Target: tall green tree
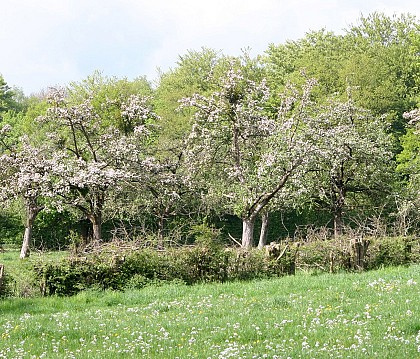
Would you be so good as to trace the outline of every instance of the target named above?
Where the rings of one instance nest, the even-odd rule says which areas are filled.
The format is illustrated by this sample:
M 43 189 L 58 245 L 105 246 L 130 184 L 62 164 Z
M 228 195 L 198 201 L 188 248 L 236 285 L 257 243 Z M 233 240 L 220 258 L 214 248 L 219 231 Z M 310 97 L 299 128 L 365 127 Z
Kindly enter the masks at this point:
M 420 26 L 413 15 L 405 14 L 390 17 L 380 13 L 373 13 L 365 17 L 361 17 L 358 25 L 352 26 L 346 36 L 352 47 L 351 55 L 343 67 L 343 71 L 349 79 L 349 85 L 356 87 L 353 94 L 355 102 L 362 107 L 371 110 L 378 115 L 387 114 L 392 125 L 397 135 L 403 133 L 405 124 L 403 113 L 414 106 L 419 86 L 419 75 L 420 70 L 418 58 L 419 47 L 416 41 L 420 35 Z
M 314 94 L 320 100 L 327 100 L 332 95 L 339 96 L 345 102 L 347 87 L 352 86 L 352 97 L 357 106 L 373 111 L 377 115 L 387 114 L 387 121 L 393 125 L 393 130 L 397 137 L 404 132 L 405 122 L 401 114 L 413 107 L 413 100 L 418 92 L 420 67 L 418 59 L 420 27 L 414 16 L 407 14 L 390 17 L 380 13 L 374 13 L 360 18 L 358 24 L 350 26 L 344 35 L 339 35 L 323 30 L 310 32 L 302 39 L 278 45 L 270 45 L 264 58 L 270 77 L 270 82 L 275 86 L 283 86 L 290 79 L 296 80 L 302 67 L 308 75 L 317 79 L 320 85 Z
M 20 94 L 21 93 L 11 88 L 4 79 L 2 75 L 0 73 L 0 122 L 2 118 L 2 114 L 10 110 L 16 110 L 20 107 L 17 101 L 17 98 Z
M 222 60 L 221 54 L 211 49 L 204 48 L 199 51 L 189 51 L 184 55 L 180 56 L 178 61 L 175 67 L 160 75 L 155 93 L 153 102 L 155 107 L 156 112 L 162 119 L 159 137 L 159 147 L 168 156 L 179 157 L 183 150 L 183 143 L 191 128 L 191 122 L 188 116 L 178 110 L 180 105 L 179 100 L 184 97 L 192 96 L 195 93 L 207 93 L 214 88 L 214 84 L 211 79 L 218 65 Z
M 410 233 L 414 230 L 418 230 L 418 226 L 420 221 L 419 213 L 420 203 L 420 109 L 415 109 L 404 114 L 405 118 L 409 121 L 407 133 L 401 138 L 401 142 L 403 149 L 397 157 L 398 165 L 397 170 L 403 177 L 406 184 L 406 190 L 400 201 L 397 214 L 400 220 L 400 224 L 403 233 L 406 234 Z

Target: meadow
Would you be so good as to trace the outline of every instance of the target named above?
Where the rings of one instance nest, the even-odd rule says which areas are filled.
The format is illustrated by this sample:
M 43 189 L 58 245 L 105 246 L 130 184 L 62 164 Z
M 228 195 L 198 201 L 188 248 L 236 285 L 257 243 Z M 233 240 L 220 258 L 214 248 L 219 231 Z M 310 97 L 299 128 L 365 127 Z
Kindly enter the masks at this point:
M 396 267 L 358 273 L 323 274 L 302 273 L 292 276 L 257 281 L 201 284 L 197 285 L 170 284 L 126 291 L 84 291 L 72 297 L 45 297 L 0 299 L 0 358 L 243 358 L 420 358 L 420 265 Z

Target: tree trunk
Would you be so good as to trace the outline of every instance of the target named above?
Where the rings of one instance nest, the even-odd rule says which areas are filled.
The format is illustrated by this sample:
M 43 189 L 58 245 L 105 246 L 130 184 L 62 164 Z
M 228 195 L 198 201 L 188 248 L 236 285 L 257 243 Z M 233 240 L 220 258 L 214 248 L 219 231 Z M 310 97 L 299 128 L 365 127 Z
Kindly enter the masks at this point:
M 158 220 L 157 237 L 158 241 L 157 246 L 158 244 L 158 248 L 162 249 L 164 246 L 164 217 L 162 214 Z
M 342 235 L 343 233 L 343 227 L 344 227 L 342 215 L 342 211 L 340 210 L 336 210 L 334 214 L 334 237 L 336 238 Z
M 79 222 L 80 226 L 80 230 L 81 242 L 80 244 L 81 248 L 84 248 L 89 242 L 92 236 L 91 222 L 87 219 L 84 219 Z
M 332 191 L 333 194 L 332 199 L 332 205 L 334 225 L 334 237 L 336 238 L 342 235 L 344 226 L 343 217 L 343 213 L 345 202 L 346 190 L 343 184 L 343 180 L 341 178 L 334 180 Z
M 262 215 L 262 219 L 260 235 L 259 241 L 258 248 L 261 249 L 266 245 L 267 241 L 268 228 L 269 220 L 269 216 L 268 212 L 264 212 Z
M 285 172 L 279 181 L 276 187 L 270 192 L 268 192 L 260 196 L 260 198 L 252 205 L 248 211 L 248 216 L 242 219 L 243 224 L 242 243 L 242 247 L 247 248 L 251 248 L 253 245 L 253 234 L 256 216 L 262 211 L 265 207 L 277 194 L 285 185 L 293 171 L 302 163 L 299 161 L 293 165 L 294 166 Z
M 4 294 L 2 292 L 3 288 L 4 290 L 3 286 L 3 282 L 4 270 L 4 265 L 2 264 L 0 264 L 0 294 Z
M 93 234 L 93 241 L 98 241 L 102 239 L 101 226 L 102 228 L 102 217 L 100 213 L 96 213 L 98 214 L 90 214 L 88 217 L 92 224 Z
M 164 248 L 164 234 L 166 219 L 168 218 L 169 212 L 169 205 L 167 205 L 163 210 L 158 212 L 158 226 L 157 230 L 158 246 L 160 249 Z
M 98 215 L 94 217 L 94 221 L 92 222 L 93 228 L 93 240 L 98 241 L 102 239 L 101 226 L 102 225 L 101 221 L 101 217 L 102 216 Z
M 23 259 L 29 257 L 30 253 L 30 248 L 32 233 L 32 225 L 28 226 L 25 226 L 23 241 L 20 254 L 20 259 Z
M 242 237 L 242 247 L 248 249 L 252 247 L 253 245 L 253 238 L 255 221 L 255 217 L 249 217 L 251 218 L 246 218 L 242 219 L 243 228 Z
M 27 215 L 24 234 L 23 241 L 20 254 L 20 259 L 23 259 L 29 257 L 30 253 L 30 248 L 32 236 L 33 227 L 37 214 L 41 211 L 42 207 L 39 207 L 31 201 L 32 202 L 27 204 Z

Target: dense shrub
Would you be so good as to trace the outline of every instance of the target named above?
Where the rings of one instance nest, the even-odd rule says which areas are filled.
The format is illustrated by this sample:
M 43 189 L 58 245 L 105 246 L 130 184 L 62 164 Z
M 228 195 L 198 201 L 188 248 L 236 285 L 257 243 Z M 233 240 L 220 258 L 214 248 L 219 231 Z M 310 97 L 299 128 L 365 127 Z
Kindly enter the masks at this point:
M 342 270 L 351 270 L 374 269 L 383 266 L 387 266 L 404 265 L 412 263 L 418 263 L 420 259 L 420 243 L 419 239 L 408 237 L 353 238 L 343 236 L 336 239 L 326 240 L 319 240 L 307 242 L 303 242 L 300 248 L 297 261 L 297 265 L 299 269 L 307 269 L 334 272 Z
M 11 213 L 7 213 L 3 211 L 0 214 L 0 246 L 4 244 L 11 245 L 21 245 L 23 236 L 23 232 L 24 228 L 22 221 L 19 216 Z
M 229 253 L 221 246 L 216 243 L 212 244 L 202 244 L 186 247 L 173 251 L 169 254 L 174 260 L 176 270 L 180 277 L 185 283 L 190 284 L 201 282 L 220 281 L 222 282 L 228 280 Z
M 336 239 L 301 242 L 285 241 L 281 243 L 272 243 L 263 250 L 256 249 L 248 251 L 236 248 L 227 248 L 215 242 L 204 241 L 193 246 L 185 246 L 163 250 L 158 250 L 147 248 L 121 248 L 112 244 L 84 257 L 73 256 L 53 262 L 38 263 L 34 269 L 44 295 L 71 295 L 88 288 L 123 290 L 176 281 L 188 284 L 213 281 L 244 280 L 292 274 L 298 269 L 335 272 L 345 270 L 359 270 L 391 265 L 399 265 L 418 262 L 420 245 L 419 240 L 411 238 L 355 238 L 341 237 Z
M 218 244 L 208 244 L 203 243 L 193 246 L 186 246 L 159 251 L 151 249 L 123 250 L 105 251 L 81 257 L 72 256 L 55 262 L 38 263 L 35 267 L 35 272 L 44 295 L 71 295 L 88 288 L 114 289 L 119 290 L 130 288 L 139 288 L 152 284 L 177 281 L 189 284 L 214 281 L 223 282 L 229 280 L 250 279 L 284 274 L 283 262 L 270 258 L 261 251 L 255 250 L 247 252 L 242 250 L 228 249 Z
M 336 272 L 342 270 L 346 270 L 350 268 L 351 251 L 349 238 L 345 237 L 340 237 L 340 238 L 328 240 L 319 240 L 306 242 L 302 242 L 299 251 L 296 264 L 299 269 L 304 270 L 318 270 L 332 272 Z
M 9 292 L 9 288 L 8 283 L 9 277 L 4 272 L 4 268 L 2 264 L 0 264 L 0 298 L 8 296 Z
M 417 239 L 413 239 L 411 243 L 410 244 L 411 250 L 410 259 L 410 263 L 420 263 L 420 240 L 418 237 Z
M 383 266 L 388 266 L 403 265 L 417 262 L 416 255 L 413 251 L 413 249 L 417 249 L 419 245 L 419 240 L 411 237 L 383 237 L 381 238 L 372 238 L 370 247 L 368 253 L 367 269 L 374 269 Z

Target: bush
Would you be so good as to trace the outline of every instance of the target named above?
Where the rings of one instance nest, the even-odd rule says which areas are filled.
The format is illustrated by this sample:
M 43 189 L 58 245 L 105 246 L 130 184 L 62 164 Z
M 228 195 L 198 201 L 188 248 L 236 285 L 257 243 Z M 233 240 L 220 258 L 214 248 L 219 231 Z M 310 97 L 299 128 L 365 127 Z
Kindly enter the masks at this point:
M 351 243 L 349 237 L 340 237 L 336 239 L 324 240 L 319 240 L 307 242 L 302 242 L 299 251 L 296 265 L 299 269 L 306 270 L 319 270 L 327 272 L 337 272 L 343 270 L 347 270 L 351 269 Z
M 410 258 L 410 263 L 420 263 L 420 239 L 418 238 L 415 239 L 414 238 L 410 244 L 411 249 Z
M 415 248 L 419 246 L 419 241 L 409 237 L 384 237 L 380 238 L 371 239 L 371 244 L 368 253 L 368 258 L 367 269 L 374 269 L 383 266 L 388 266 L 405 265 L 416 261 L 415 254 L 413 255 L 412 251 L 413 247 Z
M 65 248 L 70 244 L 69 242 L 68 233 L 76 228 L 76 219 L 70 212 L 59 212 L 55 210 L 49 211 L 41 211 L 36 218 L 33 230 L 33 240 L 32 247 L 42 250 L 59 250 Z
M 174 267 L 183 281 L 188 284 L 193 284 L 199 282 L 206 282 L 217 281 L 222 282 L 228 280 L 228 273 L 229 253 L 223 249 L 224 247 L 215 243 L 209 244 L 201 243 L 194 246 L 190 246 L 174 250 L 170 254 Z
M 248 252 L 232 249 L 227 249 L 223 246 L 213 242 L 159 251 L 150 249 L 124 250 L 116 251 L 112 254 L 106 251 L 88 255 L 84 257 L 68 257 L 55 262 L 40 263 L 34 266 L 37 279 L 44 295 L 73 295 L 82 290 L 93 288 L 121 290 L 139 288 L 152 284 L 170 282 L 180 282 L 188 284 L 193 284 L 201 282 L 223 282 L 229 280 L 250 279 L 283 274 L 283 262 L 274 260 L 266 256 L 263 251 L 255 250 Z
M 0 246 L 4 244 L 11 245 L 20 245 L 22 242 L 24 227 L 21 220 L 19 216 L 11 212 L 0 211 Z
M 4 267 L 1 263 L 0 265 L 0 298 L 2 298 L 8 296 L 10 293 L 10 289 L 8 284 L 9 280 L 9 276 L 4 272 Z
M 343 236 L 336 239 L 326 240 L 318 240 L 310 242 L 303 242 L 300 248 L 297 262 L 297 266 L 301 269 L 319 270 L 333 272 L 344 270 L 350 270 L 373 269 L 383 266 L 390 266 L 403 265 L 411 263 L 419 263 L 420 240 L 408 237 L 391 237 L 369 238 L 351 238 Z
M 138 288 L 175 281 L 190 284 L 205 282 L 220 282 L 236 280 L 246 280 L 293 274 L 296 268 L 307 270 L 317 270 L 333 272 L 345 270 L 357 270 L 412 263 L 419 258 L 420 244 L 418 239 L 406 238 L 392 238 L 368 239 L 341 237 L 333 240 L 317 240 L 310 242 L 297 242 L 285 241 L 281 243 L 272 243 L 263 251 L 255 249 L 248 251 L 235 248 L 227 248 L 214 241 L 202 240 L 198 245 L 160 250 L 155 250 L 148 248 L 134 248 L 119 247 L 115 244 L 108 244 L 94 253 L 87 254 L 86 257 L 68 257 L 55 262 L 38 263 L 35 267 L 35 274 L 44 295 L 72 295 L 84 289 L 94 288 L 120 290 Z

